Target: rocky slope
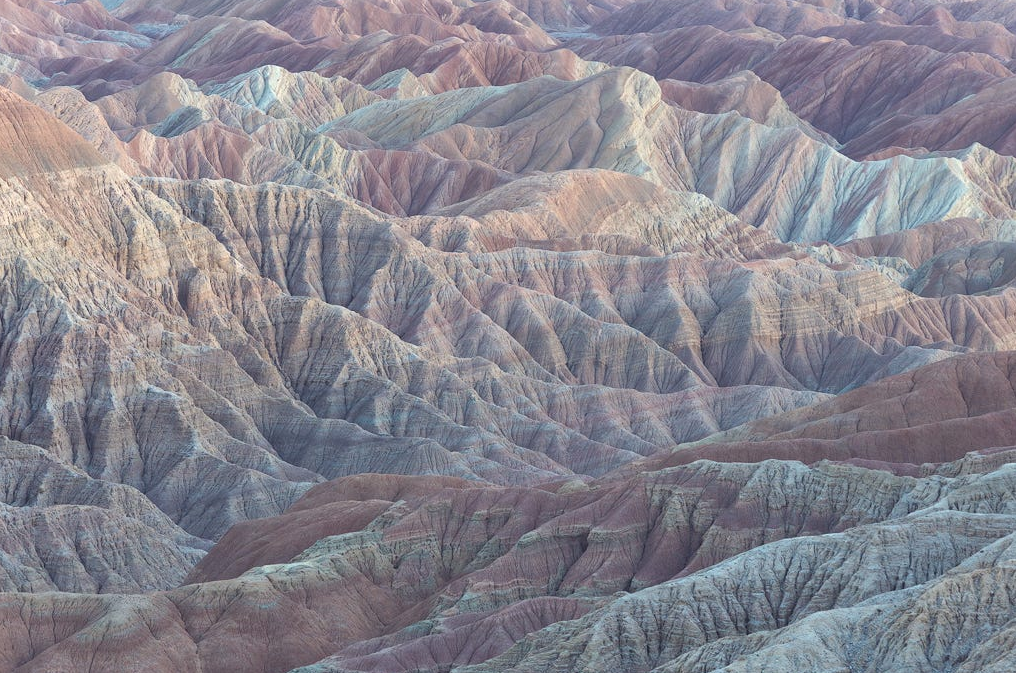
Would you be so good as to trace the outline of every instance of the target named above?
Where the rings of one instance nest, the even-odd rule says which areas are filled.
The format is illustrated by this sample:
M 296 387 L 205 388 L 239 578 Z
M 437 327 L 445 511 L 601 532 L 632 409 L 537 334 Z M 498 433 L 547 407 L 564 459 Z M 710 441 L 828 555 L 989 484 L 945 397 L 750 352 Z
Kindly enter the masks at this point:
M 1009 101 L 1016 55 L 1016 14 L 1007 2 L 688 0 L 109 1 L 0 0 L 0 660 L 0 671 L 756 671 L 1003 671 L 1012 668 L 1013 465 L 1016 457 L 1016 166 Z

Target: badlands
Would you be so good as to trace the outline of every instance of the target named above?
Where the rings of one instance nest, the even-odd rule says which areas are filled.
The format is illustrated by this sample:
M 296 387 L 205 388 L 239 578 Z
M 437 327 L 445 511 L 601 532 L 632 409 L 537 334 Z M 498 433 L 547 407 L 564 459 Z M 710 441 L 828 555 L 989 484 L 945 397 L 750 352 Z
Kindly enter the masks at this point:
M 993 0 L 0 0 L 0 672 L 399 673 L 1014 672 L 1016 650 L 1016 2 Z

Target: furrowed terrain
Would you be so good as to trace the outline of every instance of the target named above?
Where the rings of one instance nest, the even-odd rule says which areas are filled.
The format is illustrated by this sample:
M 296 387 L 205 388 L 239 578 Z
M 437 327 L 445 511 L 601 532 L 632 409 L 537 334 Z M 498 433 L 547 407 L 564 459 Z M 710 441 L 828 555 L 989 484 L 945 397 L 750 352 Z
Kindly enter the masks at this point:
M 379 673 L 816 671 L 1007 672 L 1016 668 L 1016 94 L 1016 7 L 1002 0 L 189 0 L 0 1 L 0 671 L 375 672 Z

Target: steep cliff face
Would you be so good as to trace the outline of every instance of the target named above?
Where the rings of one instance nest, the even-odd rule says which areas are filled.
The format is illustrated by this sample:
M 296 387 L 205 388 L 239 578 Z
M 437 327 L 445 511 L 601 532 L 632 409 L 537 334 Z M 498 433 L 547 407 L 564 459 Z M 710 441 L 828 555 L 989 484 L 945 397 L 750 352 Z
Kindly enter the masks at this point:
M 595 0 L 83 1 L 0 0 L 0 625 L 0 670 L 335 671 L 1003 671 L 1012 668 L 1013 461 L 1016 457 L 1016 168 L 1011 115 L 1016 15 L 1008 2 Z

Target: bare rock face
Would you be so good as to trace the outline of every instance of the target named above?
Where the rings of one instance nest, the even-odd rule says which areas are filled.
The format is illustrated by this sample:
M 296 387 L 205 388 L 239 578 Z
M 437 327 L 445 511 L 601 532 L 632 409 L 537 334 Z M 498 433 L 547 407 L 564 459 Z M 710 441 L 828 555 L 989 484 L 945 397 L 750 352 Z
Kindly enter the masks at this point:
M 627 478 L 532 489 L 495 489 L 448 479 L 373 477 L 349 478 L 315 488 L 283 518 L 244 525 L 222 540 L 190 579 L 204 583 L 142 599 L 125 597 L 86 602 L 70 594 L 20 595 L 10 607 L 30 631 L 37 613 L 54 609 L 68 615 L 68 633 L 79 634 L 47 648 L 45 658 L 18 661 L 35 668 L 70 656 L 84 643 L 101 639 L 96 655 L 102 661 L 117 661 L 129 637 L 135 652 L 145 653 L 167 638 L 179 639 L 174 652 L 186 669 L 242 670 L 255 663 L 280 671 L 334 652 L 312 670 L 479 670 L 601 670 L 609 665 L 634 670 L 691 670 L 701 665 L 722 666 L 745 654 L 760 657 L 816 624 L 841 624 L 847 639 L 853 621 L 879 616 L 905 630 L 914 611 L 936 591 L 980 591 L 966 584 L 983 571 L 1004 565 L 1013 518 L 1007 504 L 1015 482 L 1009 466 L 981 471 L 973 461 L 948 467 L 964 476 L 905 477 L 859 467 L 769 461 L 757 465 L 702 462 Z M 801 656 L 822 660 L 837 653 L 829 639 L 794 638 Z M 944 643 L 954 628 L 997 630 L 1004 603 L 976 617 L 983 626 L 942 626 Z M 146 635 L 124 628 L 115 616 L 130 611 L 159 626 Z M 872 643 L 870 657 L 892 657 L 894 651 Z M 325 534 L 307 549 L 280 563 L 313 536 Z
M 59 590 L 83 593 L 133 593 L 172 587 L 181 581 L 186 568 L 200 559 L 210 544 L 183 531 L 139 491 L 128 486 L 92 478 L 54 458 L 40 448 L 4 439 L 2 445 L 3 485 L 2 524 L 4 532 L 2 548 L 3 590 L 13 592 L 41 592 Z
M 3 162 L 0 166 L 0 176 L 4 179 L 27 178 L 35 175 L 100 165 L 106 163 L 96 150 L 82 138 L 66 126 L 50 116 L 45 115 L 18 95 L 6 89 L 0 89 L 0 145 L 3 149 Z
M 648 462 L 655 467 L 686 463 L 703 458 L 726 461 L 785 459 L 845 461 L 910 474 L 920 474 L 936 464 L 956 460 L 971 452 L 995 452 L 1016 445 L 1012 420 L 1014 400 L 1012 379 L 1013 367 L 1009 353 L 992 355 L 958 356 L 886 379 L 807 408 L 753 422 L 697 442 L 683 450 L 650 458 Z
M 1004 287 L 1013 281 L 1013 244 L 1000 242 L 987 242 L 964 248 L 954 248 L 925 262 L 907 281 L 911 290 L 923 296 L 940 296 L 952 294 L 972 294 L 990 291 Z
M 1016 154 L 1012 131 L 1016 11 L 1006 2 L 699 0 L 84 1 L 0 0 L 0 671 L 400 672 L 1009 671 L 1012 667 L 1014 496 L 1016 485 Z

